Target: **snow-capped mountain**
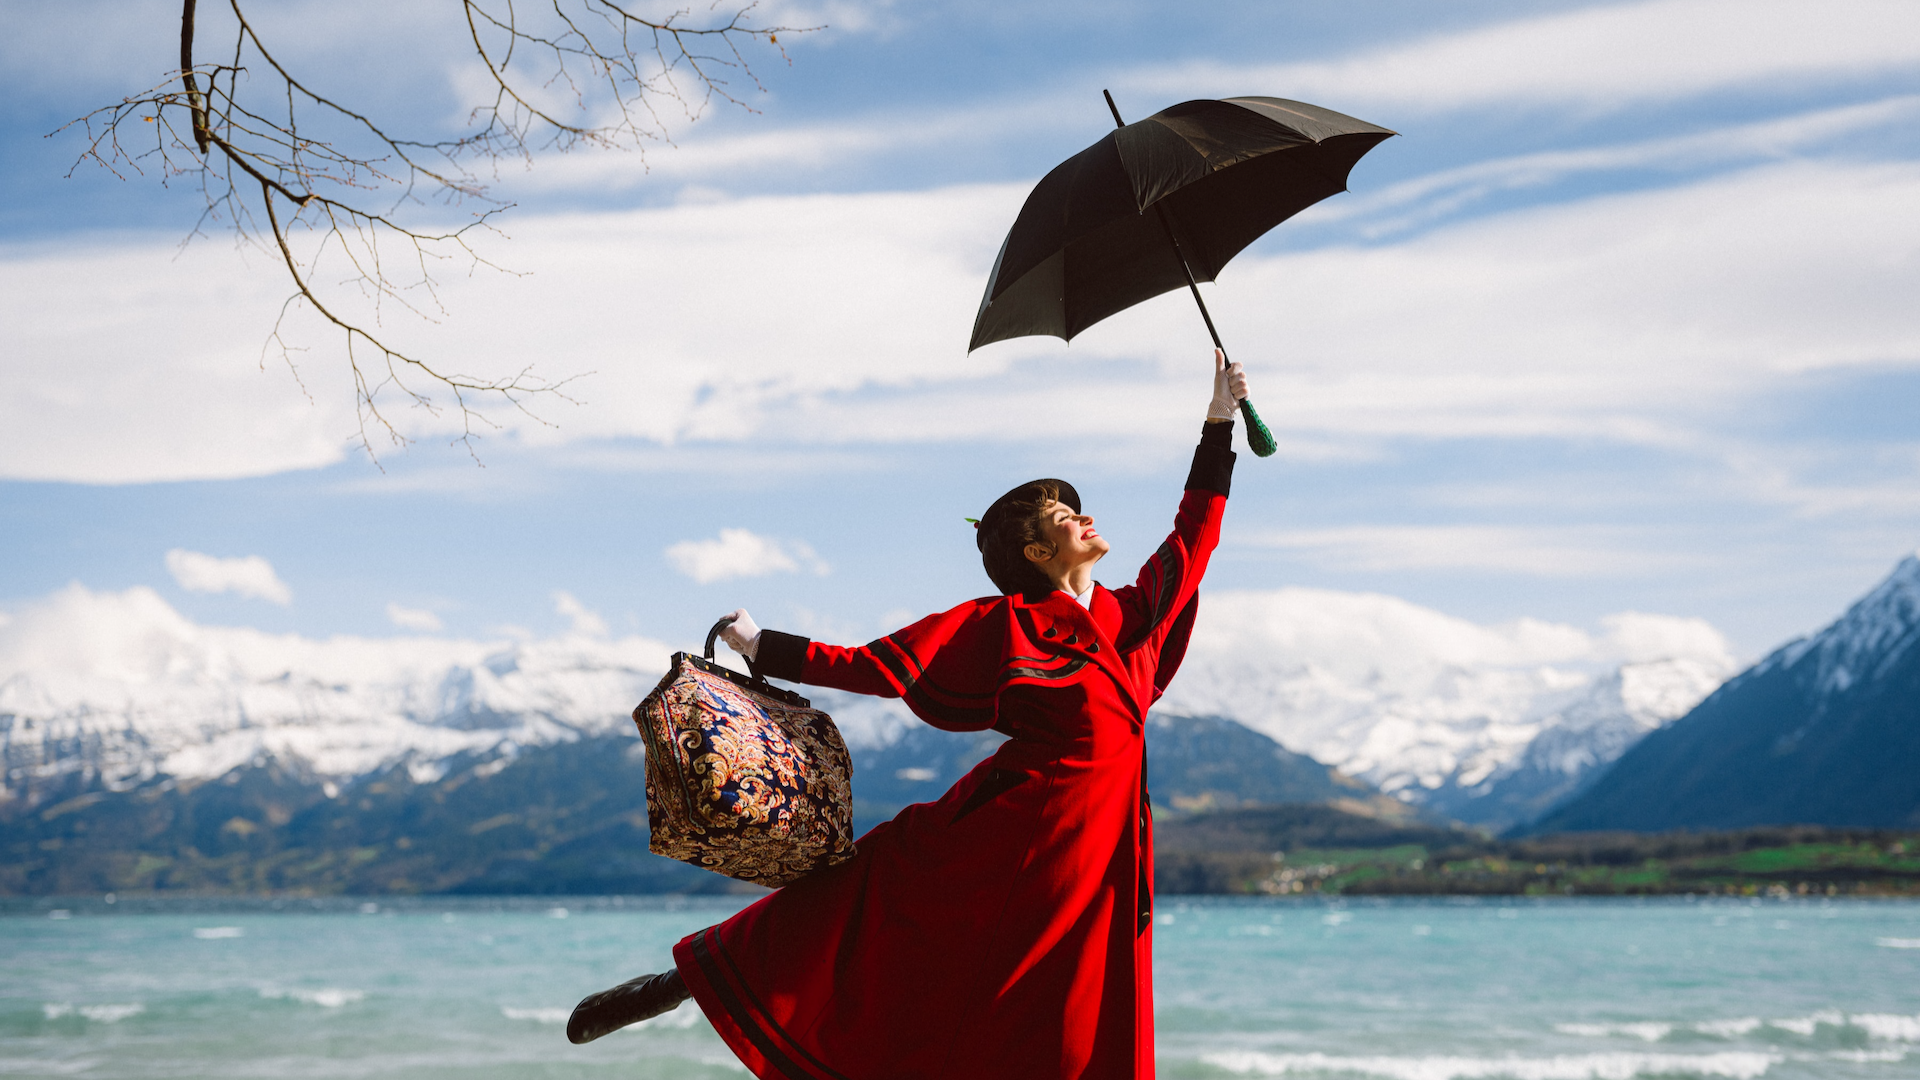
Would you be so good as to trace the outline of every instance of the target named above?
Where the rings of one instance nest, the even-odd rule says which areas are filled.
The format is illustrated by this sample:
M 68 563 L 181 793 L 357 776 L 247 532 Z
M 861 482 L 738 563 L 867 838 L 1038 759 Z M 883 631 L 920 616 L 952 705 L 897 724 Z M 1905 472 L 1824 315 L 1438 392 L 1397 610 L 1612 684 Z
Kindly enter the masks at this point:
M 342 780 L 402 763 L 424 782 L 456 754 L 501 754 L 623 728 L 633 706 L 663 674 L 671 648 L 643 637 L 612 639 L 589 613 L 579 616 L 575 632 L 548 640 L 480 641 L 424 637 L 314 639 L 192 623 L 148 588 L 99 593 L 75 585 L 7 614 L 0 624 L 0 749 L 7 796 L 28 796 L 54 779 L 81 771 L 118 786 L 163 774 L 185 778 L 218 776 L 243 763 L 271 758 Z M 1574 786 L 1582 775 L 1706 695 L 1732 666 L 1724 638 L 1702 621 L 1636 614 L 1610 617 L 1602 634 L 1531 620 L 1485 627 L 1386 596 L 1288 589 L 1207 595 L 1186 665 L 1161 709 L 1174 715 L 1227 717 L 1406 800 L 1471 820 L 1502 823 Z M 885 747 L 915 724 L 899 703 L 812 690 L 856 748 Z
M 1487 778 L 1476 784 L 1444 784 L 1421 800 L 1429 808 L 1444 815 L 1501 829 L 1531 821 L 1578 789 L 1647 734 L 1683 715 L 1724 680 L 1729 666 L 1714 659 L 1687 657 L 1626 664 L 1594 681 L 1582 695 L 1567 706 L 1538 716 L 1538 731 L 1519 754 L 1501 763 Z
M 1505 826 L 1525 819 L 1649 731 L 1685 713 L 1734 671 L 1727 640 L 1703 620 L 1637 613 L 1609 616 L 1598 636 L 1569 626 L 1526 619 L 1500 626 L 1481 626 L 1389 596 L 1284 588 L 1273 592 L 1205 595 L 1187 663 L 1160 707 L 1178 713 L 1225 715 L 1399 798 L 1469 821 Z
M 1765 824 L 1807 824 L 1896 827 L 1920 823 L 1920 557 L 1907 556 L 1886 579 L 1819 634 L 1787 644 L 1719 689 L 1681 720 L 1637 744 L 1585 791 L 1554 810 L 1542 824 L 1561 829 L 1725 828 Z
M 1920 555 L 1908 555 L 1895 567 L 1890 576 L 1847 610 L 1840 619 L 1814 636 L 1788 643 L 1757 665 L 1741 680 L 1762 678 L 1777 670 L 1798 669 L 1809 691 L 1825 699 L 1846 693 L 1858 684 L 1882 680 L 1901 664 L 1911 661 L 1920 640 Z
M 186 778 L 211 777 L 263 757 L 301 763 L 321 776 L 347 778 L 403 761 L 424 781 L 452 755 L 545 744 L 617 728 L 665 669 L 668 648 L 640 637 L 611 640 L 583 632 L 549 640 L 485 642 L 426 637 L 313 639 L 191 623 L 148 588 L 106 594 L 75 585 L 8 615 L 0 627 L 0 751 L 7 795 L 25 794 L 66 772 L 92 772 L 113 787 L 164 774 Z

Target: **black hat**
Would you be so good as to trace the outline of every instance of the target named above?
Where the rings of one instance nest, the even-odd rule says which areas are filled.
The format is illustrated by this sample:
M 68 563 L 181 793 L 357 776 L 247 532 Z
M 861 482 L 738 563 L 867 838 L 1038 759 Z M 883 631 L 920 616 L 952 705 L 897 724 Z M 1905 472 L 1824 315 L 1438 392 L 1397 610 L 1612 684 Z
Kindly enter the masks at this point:
M 1062 480 L 1048 478 L 1028 482 L 1017 486 L 996 499 L 976 523 L 976 547 L 984 552 L 986 538 L 1001 524 L 1007 513 L 1007 508 L 1011 502 L 1042 484 L 1051 484 L 1058 489 L 1058 501 L 1068 506 L 1077 514 L 1081 512 L 1081 500 L 1075 488 L 1070 484 Z

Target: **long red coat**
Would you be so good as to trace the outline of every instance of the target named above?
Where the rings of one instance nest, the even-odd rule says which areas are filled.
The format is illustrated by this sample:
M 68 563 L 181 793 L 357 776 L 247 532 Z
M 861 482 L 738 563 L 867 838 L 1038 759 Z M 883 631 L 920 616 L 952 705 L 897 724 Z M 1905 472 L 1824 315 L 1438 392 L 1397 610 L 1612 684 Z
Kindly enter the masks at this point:
M 1065 593 L 972 600 L 858 649 L 763 637 L 761 670 L 811 684 L 902 699 L 923 721 L 947 730 L 995 729 L 1011 737 L 936 802 L 912 805 L 859 838 L 855 859 L 797 881 L 675 946 L 675 963 L 706 1016 L 747 1067 L 764 1080 L 1047 1080 L 1154 1076 L 1151 964 L 1152 843 L 1144 758 L 1144 719 L 1185 652 L 1202 575 L 1218 535 L 1233 455 L 1209 438 L 1201 447 L 1171 534 L 1128 588 L 1096 587 L 1089 610 Z

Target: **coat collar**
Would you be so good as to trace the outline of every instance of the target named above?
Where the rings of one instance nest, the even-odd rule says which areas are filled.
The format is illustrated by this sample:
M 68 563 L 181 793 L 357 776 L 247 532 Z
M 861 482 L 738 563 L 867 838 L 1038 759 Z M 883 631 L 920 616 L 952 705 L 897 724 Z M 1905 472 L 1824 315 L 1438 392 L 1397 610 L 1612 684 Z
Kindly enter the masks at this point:
M 1109 590 L 1095 582 L 1091 609 L 1082 607 L 1074 596 L 1057 590 L 1047 594 L 1030 594 L 1013 598 L 1017 621 L 1034 646 L 1047 651 L 1085 657 L 1108 674 L 1124 690 L 1124 695 L 1139 711 L 1134 683 L 1111 637 L 1101 630 L 1098 616 L 1104 607 L 1117 604 Z

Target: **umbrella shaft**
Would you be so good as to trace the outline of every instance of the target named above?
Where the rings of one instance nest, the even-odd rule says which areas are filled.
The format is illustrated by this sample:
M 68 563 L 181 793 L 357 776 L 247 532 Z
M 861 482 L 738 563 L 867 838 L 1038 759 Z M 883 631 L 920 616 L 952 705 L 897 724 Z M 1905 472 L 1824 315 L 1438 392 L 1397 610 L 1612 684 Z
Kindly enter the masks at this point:
M 1154 208 L 1172 249 L 1184 273 L 1191 293 L 1199 309 L 1216 349 L 1225 355 L 1225 349 L 1197 286 L 1197 282 L 1186 260 L 1163 206 L 1156 202 Z M 1118 128 L 1123 128 L 1125 124 L 1110 91 L 1103 90 L 1103 94 Z
M 1154 207 L 1175 255 L 1181 266 L 1191 293 L 1196 303 L 1215 346 L 1225 355 L 1224 346 L 1211 319 L 1210 314 L 1197 287 L 1197 282 L 1189 266 L 1169 220 L 1160 204 L 1156 203 Z

